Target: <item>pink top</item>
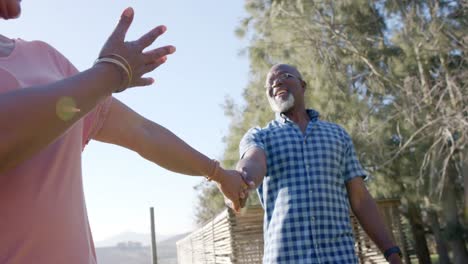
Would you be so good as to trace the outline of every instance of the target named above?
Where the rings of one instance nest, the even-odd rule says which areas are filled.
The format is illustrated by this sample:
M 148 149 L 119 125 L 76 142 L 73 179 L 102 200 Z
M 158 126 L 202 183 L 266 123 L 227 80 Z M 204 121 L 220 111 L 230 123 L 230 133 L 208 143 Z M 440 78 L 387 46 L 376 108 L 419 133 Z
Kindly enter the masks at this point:
M 56 263 L 79 264 L 96 263 L 96 259 L 93 241 L 89 225 L 82 184 L 81 153 L 86 144 L 100 128 L 104 120 L 111 101 L 111 96 L 86 116 L 77 122 L 65 133 L 54 142 L 33 157 L 6 173 L 0 174 L 0 263 L 48 263 Z M 48 44 L 37 41 L 29 42 L 17 39 L 12 53 L 7 57 L 0 57 L 0 93 L 56 81 L 77 73 L 76 68 L 62 55 Z

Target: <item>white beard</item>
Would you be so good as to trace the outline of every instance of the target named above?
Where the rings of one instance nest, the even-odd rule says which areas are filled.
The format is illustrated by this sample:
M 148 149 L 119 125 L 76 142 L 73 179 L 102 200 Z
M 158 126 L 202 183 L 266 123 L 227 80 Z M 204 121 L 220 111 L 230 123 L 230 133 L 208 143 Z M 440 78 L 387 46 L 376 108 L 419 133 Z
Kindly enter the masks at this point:
M 288 91 L 288 96 L 286 100 L 280 99 L 282 98 L 276 99 L 276 97 L 272 98 L 268 96 L 268 98 L 267 96 L 271 108 L 274 112 L 279 113 L 283 113 L 291 109 L 294 105 L 294 96 L 290 93 Z

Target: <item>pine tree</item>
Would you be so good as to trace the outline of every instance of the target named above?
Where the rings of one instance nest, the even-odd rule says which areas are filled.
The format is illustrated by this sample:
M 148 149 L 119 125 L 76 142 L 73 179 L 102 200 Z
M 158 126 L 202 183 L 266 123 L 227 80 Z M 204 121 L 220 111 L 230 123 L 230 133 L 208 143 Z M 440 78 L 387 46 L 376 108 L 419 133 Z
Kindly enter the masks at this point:
M 444 251 L 446 241 L 453 254 L 453 263 L 467 263 L 465 243 L 466 225 L 468 221 L 468 195 L 462 192 L 468 192 L 468 121 L 467 64 L 465 56 L 467 49 L 467 5 L 464 1 L 404 0 L 396 1 L 332 0 L 312 1 L 249 0 L 244 3 L 248 14 L 235 33 L 251 41 L 246 51 L 250 60 L 250 82 L 244 92 L 245 107 L 240 108 L 231 100 L 226 101 L 226 116 L 231 119 L 231 129 L 226 138 L 225 165 L 233 167 L 238 158 L 238 144 L 243 134 L 252 126 L 263 126 L 274 117 L 267 102 L 263 85 L 267 71 L 274 63 L 287 63 L 297 66 L 308 84 L 306 104 L 322 113 L 320 118 L 343 125 L 351 134 L 361 161 L 373 177 L 368 186 L 376 197 L 401 197 L 408 219 L 414 227 L 420 262 L 427 262 L 429 255 L 424 229 L 430 226 L 436 237 L 441 263 L 448 260 Z

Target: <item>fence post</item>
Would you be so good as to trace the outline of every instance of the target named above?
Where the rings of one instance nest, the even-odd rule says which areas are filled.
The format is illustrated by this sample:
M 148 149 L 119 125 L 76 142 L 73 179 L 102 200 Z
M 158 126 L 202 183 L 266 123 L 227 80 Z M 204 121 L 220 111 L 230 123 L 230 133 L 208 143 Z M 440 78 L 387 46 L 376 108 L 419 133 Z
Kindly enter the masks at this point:
M 153 264 L 157 264 L 157 253 L 156 236 L 155 227 L 154 212 L 154 208 L 152 207 L 150 207 L 151 229 L 151 233 L 152 251 L 152 262 Z

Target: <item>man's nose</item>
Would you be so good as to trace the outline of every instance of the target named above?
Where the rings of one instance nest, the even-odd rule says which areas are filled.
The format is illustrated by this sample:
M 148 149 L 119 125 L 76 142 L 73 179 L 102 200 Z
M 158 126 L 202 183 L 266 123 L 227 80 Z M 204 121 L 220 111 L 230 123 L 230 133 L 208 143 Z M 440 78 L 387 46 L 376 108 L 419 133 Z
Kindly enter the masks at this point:
M 275 80 L 274 79 L 272 87 L 277 87 L 279 85 L 283 84 L 283 80 L 279 78 Z

